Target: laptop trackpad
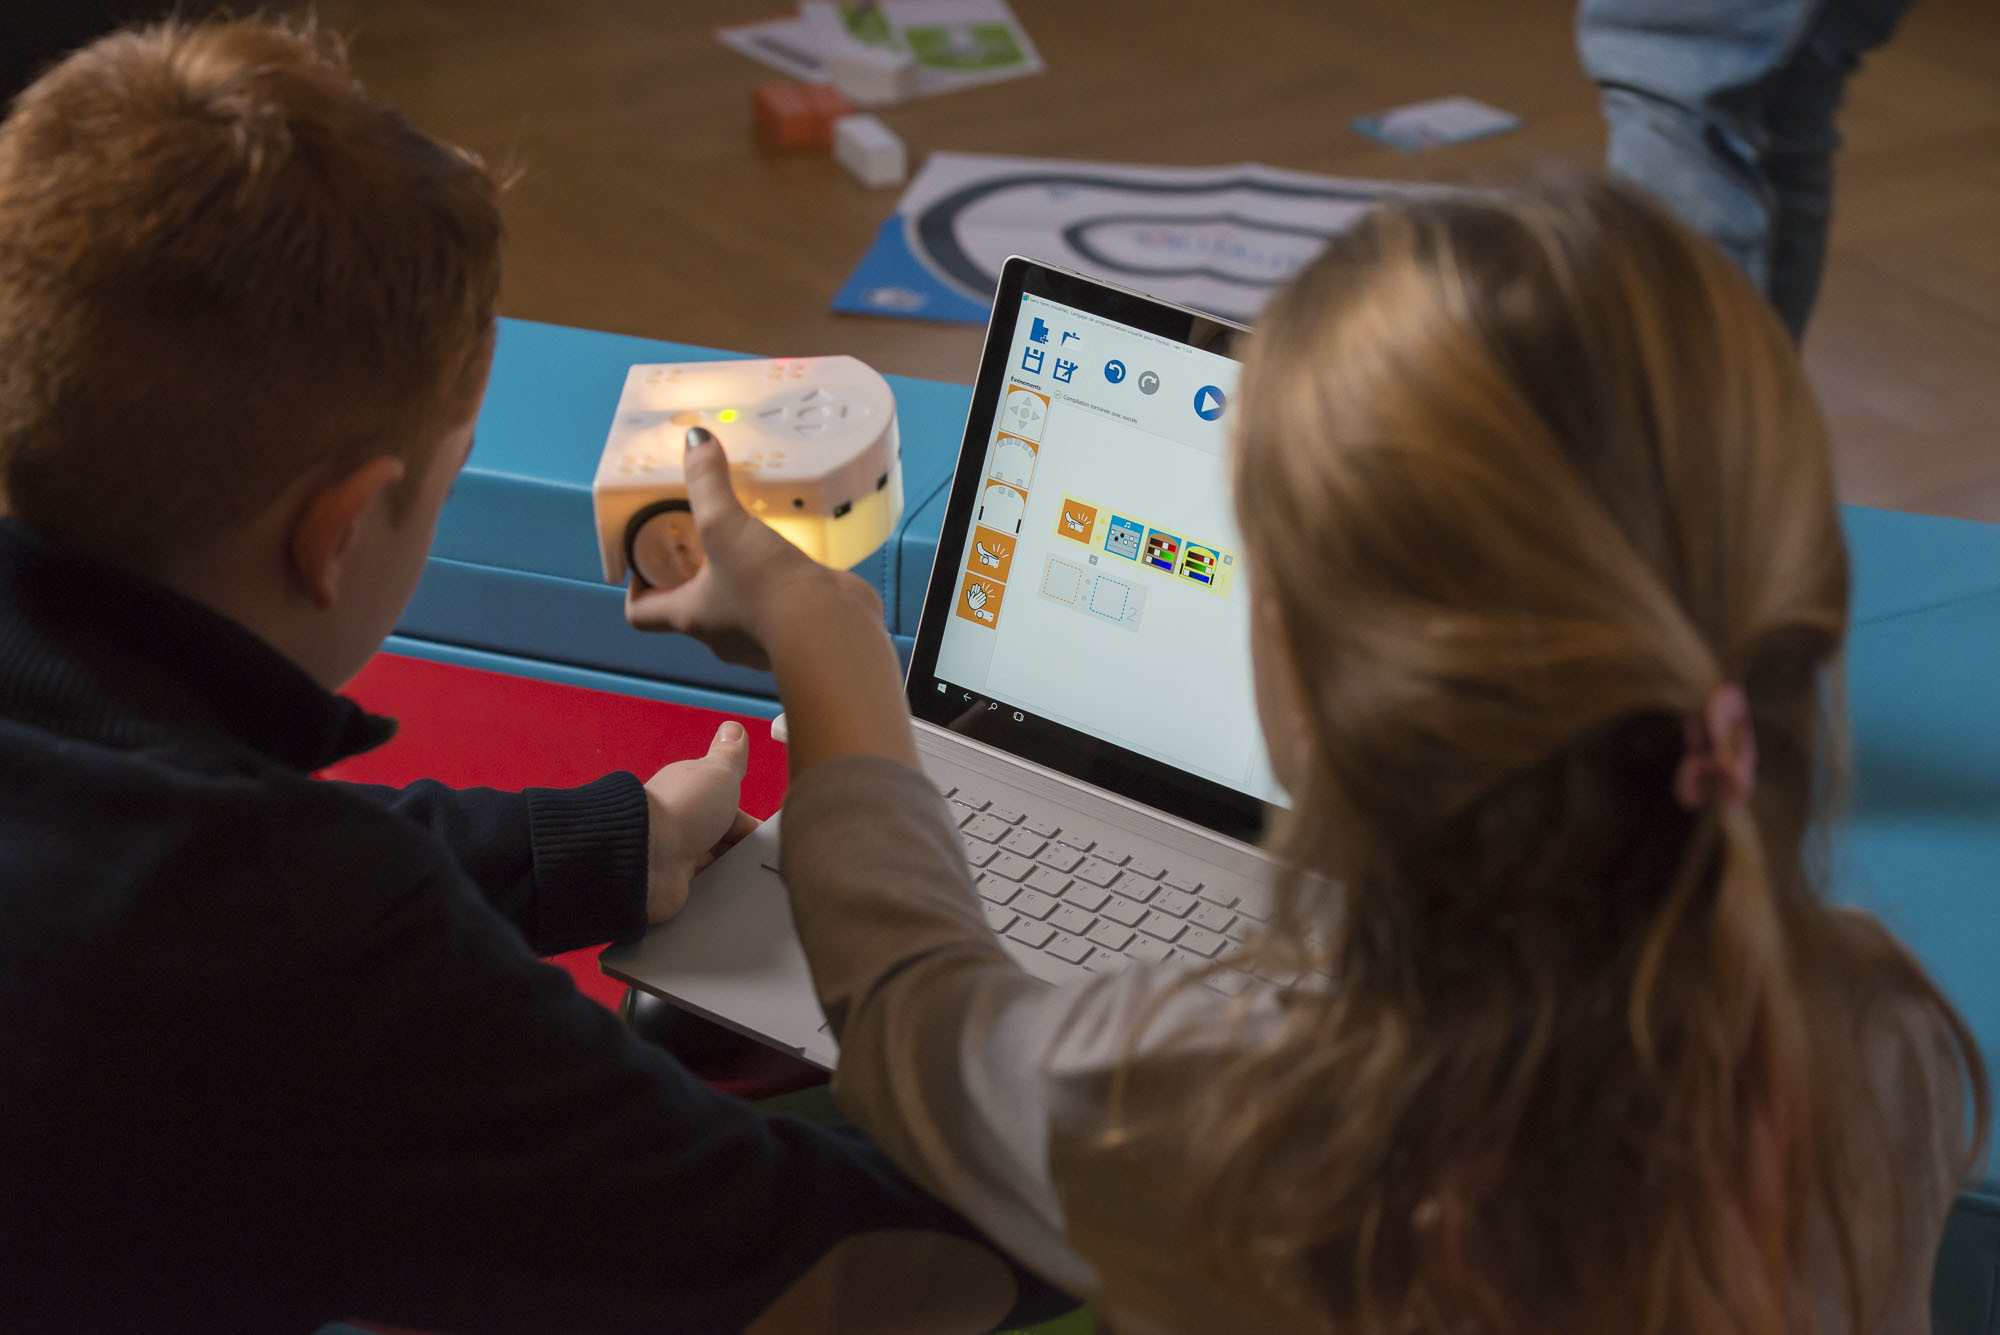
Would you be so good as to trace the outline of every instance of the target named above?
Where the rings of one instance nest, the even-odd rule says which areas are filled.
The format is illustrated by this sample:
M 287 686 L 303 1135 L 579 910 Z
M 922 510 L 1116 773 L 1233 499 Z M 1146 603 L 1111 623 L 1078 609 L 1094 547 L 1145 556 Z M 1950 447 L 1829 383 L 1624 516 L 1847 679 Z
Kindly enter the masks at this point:
M 794 928 L 785 889 L 776 872 L 779 818 L 773 816 L 695 880 L 685 909 L 670 922 L 651 928 L 640 940 L 606 947 L 599 960 L 604 973 L 660 995 L 689 1010 L 831 1070 L 837 1051 L 813 994 L 808 968 Z

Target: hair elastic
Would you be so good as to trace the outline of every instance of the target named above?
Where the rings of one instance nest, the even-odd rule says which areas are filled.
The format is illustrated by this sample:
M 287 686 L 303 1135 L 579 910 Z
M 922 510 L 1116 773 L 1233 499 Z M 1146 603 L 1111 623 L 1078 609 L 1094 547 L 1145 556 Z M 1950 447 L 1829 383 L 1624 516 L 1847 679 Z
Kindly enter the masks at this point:
M 1686 751 L 1675 772 L 1674 795 L 1682 807 L 1697 812 L 1711 803 L 1720 803 L 1726 810 L 1746 806 L 1755 787 L 1756 741 L 1746 694 L 1740 684 L 1726 683 L 1712 688 L 1696 713 L 1685 720 Z

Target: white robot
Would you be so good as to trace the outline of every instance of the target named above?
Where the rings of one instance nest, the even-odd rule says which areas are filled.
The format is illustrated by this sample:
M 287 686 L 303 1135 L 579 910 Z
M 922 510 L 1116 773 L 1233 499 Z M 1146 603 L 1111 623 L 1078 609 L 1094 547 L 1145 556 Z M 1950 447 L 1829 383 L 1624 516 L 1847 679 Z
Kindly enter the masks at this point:
M 671 586 L 699 567 L 701 556 L 686 498 L 682 459 L 688 428 L 704 426 L 720 440 L 729 462 L 732 485 L 742 504 L 813 558 L 831 567 L 850 568 L 886 541 L 901 518 L 904 502 L 894 397 L 883 376 L 853 357 L 827 357 L 635 365 L 630 368 L 592 488 L 604 578 L 621 584 L 631 569 L 650 585 Z

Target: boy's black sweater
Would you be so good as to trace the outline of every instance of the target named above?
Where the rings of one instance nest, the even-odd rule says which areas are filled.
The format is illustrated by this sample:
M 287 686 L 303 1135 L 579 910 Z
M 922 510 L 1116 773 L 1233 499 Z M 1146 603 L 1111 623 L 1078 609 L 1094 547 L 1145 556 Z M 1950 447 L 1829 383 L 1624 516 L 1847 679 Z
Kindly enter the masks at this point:
M 705 1087 L 535 957 L 640 930 L 644 916 L 647 804 L 631 774 L 564 791 L 369 790 L 311 779 L 311 772 L 386 740 L 394 725 L 330 693 L 242 627 L 165 589 L 56 549 L 12 522 L 0 521 L 0 1331 L 281 1332 L 351 1317 L 469 1332 L 738 1330 L 844 1235 L 879 1227 L 968 1229 L 852 1133 L 768 1118 Z

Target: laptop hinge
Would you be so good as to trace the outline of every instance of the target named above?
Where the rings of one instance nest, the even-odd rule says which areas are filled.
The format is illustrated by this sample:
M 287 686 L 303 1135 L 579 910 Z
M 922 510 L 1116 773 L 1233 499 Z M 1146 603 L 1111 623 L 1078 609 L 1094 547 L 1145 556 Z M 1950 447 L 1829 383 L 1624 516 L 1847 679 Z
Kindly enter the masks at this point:
M 925 720 L 912 718 L 920 745 L 928 739 L 939 750 L 961 749 L 992 759 L 1101 802 L 1108 803 L 1145 820 L 1161 824 L 1194 837 L 1219 844 L 1255 859 L 1268 860 L 1270 855 L 1259 847 L 1220 833 L 1206 826 L 1166 812 L 1035 762 L 1003 749 L 977 740 Z

